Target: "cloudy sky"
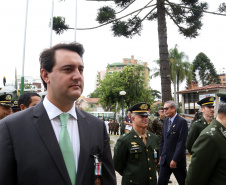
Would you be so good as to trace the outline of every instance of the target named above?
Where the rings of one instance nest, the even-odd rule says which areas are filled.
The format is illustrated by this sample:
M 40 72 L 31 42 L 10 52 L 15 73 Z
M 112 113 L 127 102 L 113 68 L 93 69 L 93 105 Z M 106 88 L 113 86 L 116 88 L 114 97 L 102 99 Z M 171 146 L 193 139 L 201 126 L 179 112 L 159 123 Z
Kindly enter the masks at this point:
M 122 62 L 123 58 L 130 58 L 133 54 L 136 59 L 147 63 L 150 69 L 155 67 L 153 61 L 159 58 L 157 27 L 157 21 L 151 22 L 144 22 L 141 36 L 136 36 L 131 39 L 120 37 L 114 37 L 109 26 L 102 27 L 97 29 L 86 31 L 77 31 L 76 40 L 84 45 L 85 51 L 84 59 L 85 67 L 84 75 L 85 81 L 85 87 L 83 95 L 86 96 L 94 90 L 94 85 L 96 72 L 106 69 L 107 63 Z M 205 14 L 203 18 L 203 26 L 199 36 L 194 39 L 186 38 L 178 34 L 177 27 L 167 18 L 168 36 L 168 49 L 173 48 L 176 43 L 179 47 L 179 51 L 185 52 L 188 56 L 191 63 L 197 54 L 201 52 L 205 53 L 214 65 L 218 73 L 226 72 L 226 50 L 225 46 L 226 40 L 226 16 L 221 16 Z M 1 19 L 0 40 L 0 78 L 6 75 L 7 83 L 12 83 L 14 78 L 15 67 L 19 76 L 22 74 L 23 49 L 26 0 L 8 0 L 0 2 L 0 15 Z M 29 4 L 26 42 L 24 75 L 37 77 L 39 74 L 39 55 L 42 50 L 50 46 L 50 30 L 49 26 L 51 11 L 52 0 L 29 0 Z M 113 8 L 114 3 L 93 2 L 82 0 L 77 0 L 78 7 L 77 18 L 77 27 L 82 29 L 99 25 L 95 20 L 98 8 L 109 3 Z M 65 16 L 67 24 L 74 29 L 75 21 L 75 0 L 67 0 L 60 2 L 56 0 L 54 8 L 54 16 Z M 53 33 L 52 41 L 53 45 L 62 42 L 69 42 L 74 40 L 74 30 L 69 30 L 60 36 Z M 217 0 L 213 1 L 207 0 L 209 3 L 209 10 L 217 10 L 219 3 L 226 2 L 225 0 Z M 154 89 L 161 90 L 161 83 L 159 78 L 151 79 L 150 86 Z M 139 4 L 143 3 L 147 2 L 147 0 L 138 0 Z M 184 89 L 184 84 L 182 84 L 180 89 Z M 136 4 L 131 8 L 135 10 Z M 0 80 L 0 88 L 2 85 L 2 80 Z

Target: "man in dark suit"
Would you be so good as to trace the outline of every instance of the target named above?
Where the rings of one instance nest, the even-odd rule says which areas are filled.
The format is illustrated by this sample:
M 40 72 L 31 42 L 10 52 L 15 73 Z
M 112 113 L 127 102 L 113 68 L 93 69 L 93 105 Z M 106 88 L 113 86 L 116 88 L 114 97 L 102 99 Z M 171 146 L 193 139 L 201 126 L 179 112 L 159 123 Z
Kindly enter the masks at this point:
M 158 182 L 158 185 L 167 185 L 171 174 L 174 173 L 175 176 L 179 184 L 179 185 L 183 185 L 185 184 L 186 172 L 186 150 L 185 146 L 188 133 L 188 128 L 186 120 L 179 116 L 176 112 L 176 106 L 175 102 L 171 101 L 167 101 L 164 105 L 164 111 L 167 117 L 164 121 L 162 136 L 160 146 L 160 170 Z
M 82 56 L 84 52 L 83 46 L 78 43 L 72 43 L 68 44 L 59 44 L 49 49 L 43 51 L 40 56 L 40 67 L 41 77 L 44 85 L 47 90 L 47 96 L 35 106 L 7 117 L 0 121 L 0 184 L 9 185 L 14 185 L 18 184 L 25 185 L 92 185 L 100 183 L 104 185 L 116 185 L 115 175 L 109 143 L 109 139 L 104 122 L 85 112 L 80 110 L 75 107 L 75 102 L 80 96 L 83 90 L 84 83 L 83 76 L 83 66 Z

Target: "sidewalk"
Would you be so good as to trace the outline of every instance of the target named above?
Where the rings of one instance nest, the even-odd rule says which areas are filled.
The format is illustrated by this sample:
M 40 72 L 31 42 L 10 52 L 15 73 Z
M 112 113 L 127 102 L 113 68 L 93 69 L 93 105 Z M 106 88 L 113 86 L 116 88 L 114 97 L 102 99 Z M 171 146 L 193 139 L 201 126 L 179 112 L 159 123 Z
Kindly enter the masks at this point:
M 114 151 L 114 147 L 117 141 L 117 139 L 120 137 L 117 135 L 110 135 L 110 139 L 111 147 L 112 155 L 114 154 L 113 149 Z M 170 180 L 173 182 L 168 185 L 178 185 L 178 184 L 174 175 L 172 174 L 170 178 Z M 121 177 L 122 179 L 121 175 L 119 175 L 116 171 L 117 185 L 121 185 Z M 189 166 L 190 162 L 190 156 L 187 156 L 187 166 Z

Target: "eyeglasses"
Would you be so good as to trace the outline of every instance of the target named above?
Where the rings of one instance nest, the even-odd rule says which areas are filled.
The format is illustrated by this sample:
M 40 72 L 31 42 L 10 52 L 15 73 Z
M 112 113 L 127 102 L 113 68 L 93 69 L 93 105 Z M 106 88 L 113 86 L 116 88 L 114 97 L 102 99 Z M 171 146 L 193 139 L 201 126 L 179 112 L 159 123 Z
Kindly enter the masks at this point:
M 171 107 L 166 107 L 162 109 L 167 110 Z

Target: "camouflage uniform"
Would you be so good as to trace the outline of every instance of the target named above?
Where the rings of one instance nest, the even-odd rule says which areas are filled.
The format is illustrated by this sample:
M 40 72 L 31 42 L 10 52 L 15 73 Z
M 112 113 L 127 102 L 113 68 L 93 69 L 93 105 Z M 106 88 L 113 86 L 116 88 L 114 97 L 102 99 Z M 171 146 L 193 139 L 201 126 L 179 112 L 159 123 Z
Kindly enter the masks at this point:
M 119 135 L 119 123 L 118 122 L 114 122 L 114 135 Z
M 157 135 L 159 139 L 159 144 L 161 140 L 162 131 L 163 127 L 163 122 L 164 120 L 159 119 L 161 118 L 158 118 L 154 119 L 152 122 L 151 120 L 150 128 L 148 130 L 153 133 Z

